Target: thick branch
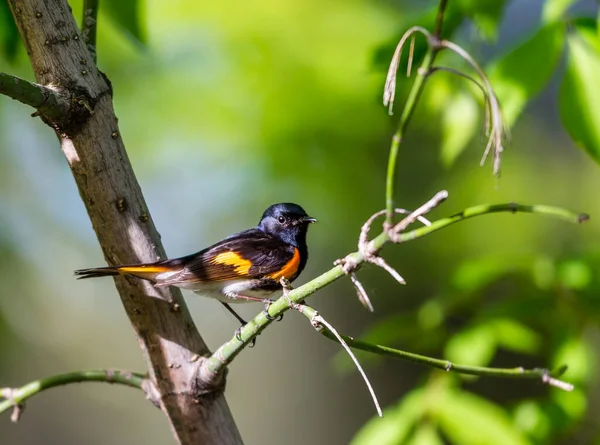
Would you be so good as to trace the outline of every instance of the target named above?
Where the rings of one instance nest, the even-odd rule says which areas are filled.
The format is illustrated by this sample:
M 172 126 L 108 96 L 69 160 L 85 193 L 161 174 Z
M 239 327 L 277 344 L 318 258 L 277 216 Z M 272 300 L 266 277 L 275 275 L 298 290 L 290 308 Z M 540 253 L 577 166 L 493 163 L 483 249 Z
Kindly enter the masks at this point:
M 29 383 L 19 388 L 0 388 L 0 397 L 6 400 L 0 400 L 0 414 L 13 407 L 20 405 L 31 397 L 47 389 L 75 383 L 90 382 L 102 382 L 119 384 L 143 390 L 151 401 L 159 404 L 159 400 L 152 400 L 155 395 L 150 388 L 150 381 L 143 375 L 136 373 L 125 372 L 117 370 L 93 370 L 89 371 L 78 371 L 56 375 L 40 379 Z
M 53 118 L 58 118 L 68 113 L 71 104 L 69 100 L 54 90 L 45 86 L 30 82 L 15 76 L 0 72 L 0 93 L 36 109 L 41 113 L 43 113 Z
M 151 218 L 122 141 L 112 103 L 110 86 L 105 76 L 98 70 L 78 29 L 66 0 L 8 0 L 23 39 L 38 83 L 60 87 L 71 97 L 77 97 L 89 111 L 83 120 L 56 127 L 61 146 L 71 169 L 108 264 L 147 262 L 166 257 L 160 238 Z M 201 388 L 211 396 L 203 397 L 192 383 L 199 357 L 210 353 L 199 334 L 179 290 L 174 288 L 158 289 L 146 282 L 118 277 L 115 281 L 123 304 L 145 356 L 150 377 L 160 394 L 160 404 L 168 418 L 178 442 L 182 444 L 241 444 L 241 439 L 223 395 L 224 379 L 212 381 L 213 385 Z
M 287 292 L 270 306 L 268 311 L 269 317 L 262 313 L 258 315 L 242 328 L 238 335 L 224 344 L 209 358 L 203 361 L 199 376 L 200 380 L 208 380 L 212 377 L 216 377 L 240 352 L 276 318 L 285 312 L 293 305 L 303 302 L 306 298 L 345 275 L 343 267 L 339 265 L 300 287 L 291 291 Z M 514 213 L 518 212 L 533 213 L 550 216 L 576 223 L 582 223 L 589 219 L 588 214 L 577 214 L 561 208 L 541 205 L 522 205 L 514 203 L 507 204 L 483 205 L 468 208 L 461 212 L 446 218 L 434 221 L 428 226 L 420 227 L 414 230 L 394 235 L 400 243 L 420 238 L 463 220 L 479 216 L 500 212 L 507 212 Z M 377 252 L 386 244 L 391 241 L 388 232 L 384 231 L 370 242 L 372 252 Z M 357 267 L 366 261 L 365 253 L 360 251 L 347 255 Z

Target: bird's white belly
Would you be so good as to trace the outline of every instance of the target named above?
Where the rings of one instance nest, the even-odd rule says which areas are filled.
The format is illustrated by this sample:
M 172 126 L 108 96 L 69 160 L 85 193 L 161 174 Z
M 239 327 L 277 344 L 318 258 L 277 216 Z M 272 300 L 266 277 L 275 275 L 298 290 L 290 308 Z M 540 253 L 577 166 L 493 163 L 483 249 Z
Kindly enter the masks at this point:
M 247 303 L 253 301 L 242 298 L 245 296 L 262 299 L 269 298 L 275 291 L 252 290 L 254 282 L 247 280 L 229 280 L 231 281 L 208 282 L 182 283 L 176 287 L 191 290 L 198 294 L 208 298 L 212 298 L 227 303 Z M 238 298 L 234 297 L 237 295 L 241 296 Z

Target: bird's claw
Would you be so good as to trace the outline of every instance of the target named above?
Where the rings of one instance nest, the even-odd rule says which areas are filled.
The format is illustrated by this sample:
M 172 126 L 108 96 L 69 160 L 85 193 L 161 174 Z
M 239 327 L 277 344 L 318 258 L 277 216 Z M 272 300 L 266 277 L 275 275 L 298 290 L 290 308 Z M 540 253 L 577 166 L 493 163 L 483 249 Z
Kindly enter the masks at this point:
M 235 330 L 234 336 L 238 341 L 243 342 L 243 340 L 241 336 L 242 329 L 247 325 L 245 324 L 243 324 Z M 256 343 L 256 338 L 257 337 L 253 338 L 249 344 L 249 347 L 254 347 Z
M 243 325 L 239 327 L 235 330 L 234 336 L 239 342 L 243 341 L 241 336 L 241 332 L 243 328 L 246 325 Z
M 275 320 L 276 321 L 281 321 L 283 317 L 283 314 L 281 314 L 277 317 L 272 317 L 269 313 L 268 311 L 271 305 L 273 304 L 274 300 L 269 299 L 265 299 L 264 301 L 263 299 L 264 304 L 263 313 L 267 320 L 271 321 Z

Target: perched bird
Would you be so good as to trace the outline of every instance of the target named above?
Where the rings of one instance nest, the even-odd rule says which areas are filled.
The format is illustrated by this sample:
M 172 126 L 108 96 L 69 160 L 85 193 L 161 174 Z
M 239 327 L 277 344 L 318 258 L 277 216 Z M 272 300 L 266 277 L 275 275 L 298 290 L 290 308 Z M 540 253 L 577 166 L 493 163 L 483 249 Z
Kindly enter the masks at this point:
M 308 225 L 317 221 L 306 214 L 302 207 L 292 203 L 281 203 L 270 206 L 264 213 L 259 223 L 256 227 L 235 234 L 197 253 L 179 258 L 164 260 L 152 263 L 83 269 L 74 272 L 78 279 L 120 275 L 128 275 L 151 281 L 156 287 L 173 286 L 191 290 L 201 295 L 219 300 L 244 325 L 245 321 L 227 304 L 253 301 L 270 302 L 268 296 L 282 289 L 281 278 L 291 281 L 297 278 L 304 268 L 308 258 L 306 239 Z

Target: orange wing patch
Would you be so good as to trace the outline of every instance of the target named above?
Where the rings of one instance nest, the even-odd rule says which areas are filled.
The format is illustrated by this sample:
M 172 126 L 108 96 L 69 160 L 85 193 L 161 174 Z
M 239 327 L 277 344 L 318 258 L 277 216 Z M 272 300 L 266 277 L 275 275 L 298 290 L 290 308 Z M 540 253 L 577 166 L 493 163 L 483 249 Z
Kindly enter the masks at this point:
M 292 258 L 284 265 L 282 269 L 270 275 L 269 274 L 269 278 L 278 281 L 283 277 L 287 279 L 291 279 L 296 273 L 298 269 L 300 262 L 300 253 L 298 249 L 294 247 L 294 253 Z
M 252 266 L 251 261 L 243 258 L 235 252 L 231 251 L 227 251 L 219 254 L 213 259 L 210 261 L 214 264 L 220 264 L 234 267 L 234 270 L 237 275 L 245 276 L 249 276 L 249 271 Z

